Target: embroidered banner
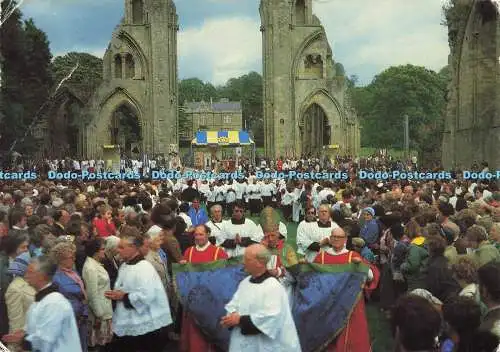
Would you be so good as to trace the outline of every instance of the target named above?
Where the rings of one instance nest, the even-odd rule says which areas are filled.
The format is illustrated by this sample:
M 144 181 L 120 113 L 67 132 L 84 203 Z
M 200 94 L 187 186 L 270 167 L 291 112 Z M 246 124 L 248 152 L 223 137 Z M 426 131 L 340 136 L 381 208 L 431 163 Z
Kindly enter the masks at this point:
M 293 292 L 292 312 L 303 351 L 308 352 L 320 351 L 333 341 L 344 328 L 356 303 L 362 298 L 362 287 L 368 271 L 368 266 L 361 264 L 331 265 L 301 264 L 292 269 L 295 275 L 296 283 Z M 229 260 L 202 264 L 173 265 L 174 273 L 179 297 L 186 310 L 190 312 L 201 330 L 209 341 L 223 350 L 227 350 L 229 345 L 230 331 L 220 326 L 220 318 L 226 314 L 224 307 L 229 302 L 236 291 L 239 284 L 248 274 L 244 271 L 243 266 L 234 260 Z

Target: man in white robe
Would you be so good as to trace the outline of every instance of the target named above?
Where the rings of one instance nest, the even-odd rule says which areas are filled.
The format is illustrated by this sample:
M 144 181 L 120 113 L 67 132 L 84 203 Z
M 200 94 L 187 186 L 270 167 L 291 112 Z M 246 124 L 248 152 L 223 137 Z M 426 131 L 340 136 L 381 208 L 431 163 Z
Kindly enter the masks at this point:
M 301 347 L 296 328 L 289 305 L 288 296 L 282 285 L 267 272 L 267 264 L 271 257 L 270 252 L 262 245 L 253 245 L 247 248 L 244 258 L 245 270 L 251 275 L 242 281 L 232 299 L 226 306 L 227 315 L 221 319 L 222 326 L 232 328 L 230 340 L 229 352 L 301 352 Z
M 331 221 L 330 210 L 330 205 L 324 204 L 319 207 L 319 218 L 317 222 L 309 225 L 302 225 L 308 227 L 307 231 L 302 230 L 304 229 L 297 230 L 297 243 L 298 253 L 304 255 L 307 262 L 312 263 L 321 249 L 325 249 L 330 245 L 329 239 L 332 231 L 340 227 L 333 221 Z
M 35 296 L 35 301 L 30 307 L 27 313 L 26 326 L 24 330 L 18 330 L 11 334 L 4 336 L 4 341 L 10 343 L 17 343 L 21 342 L 24 350 L 44 352 L 81 352 L 82 350 L 80 342 L 79 333 L 71 304 L 64 296 L 57 291 L 57 287 L 52 284 L 52 278 L 57 268 L 55 264 L 47 257 L 42 256 L 37 258 L 29 265 L 25 275 L 25 280 L 38 292 Z
M 221 230 L 222 235 L 217 245 L 223 247 L 229 257 L 234 257 L 243 255 L 246 247 L 252 244 L 261 242 L 263 234 L 259 232 L 256 224 L 251 220 L 244 217 L 245 208 L 242 202 L 236 202 L 233 208 L 233 215 L 231 219 L 223 222 L 222 231 Z
M 113 315 L 113 330 L 115 338 L 110 347 L 111 352 L 133 352 L 138 351 L 159 352 L 163 351 L 166 341 L 166 328 L 173 323 L 168 298 L 161 280 L 153 265 L 144 259 L 139 251 L 144 244 L 144 240 L 138 231 L 132 230 L 122 234 L 118 249 L 121 259 L 125 262 L 120 266 L 114 290 L 105 292 L 105 297 L 118 302 Z
M 221 243 L 223 242 L 223 235 L 222 230 L 223 226 L 222 211 L 222 206 L 218 204 L 214 204 L 210 209 L 210 220 L 205 224 L 211 229 L 209 240 L 212 244 Z

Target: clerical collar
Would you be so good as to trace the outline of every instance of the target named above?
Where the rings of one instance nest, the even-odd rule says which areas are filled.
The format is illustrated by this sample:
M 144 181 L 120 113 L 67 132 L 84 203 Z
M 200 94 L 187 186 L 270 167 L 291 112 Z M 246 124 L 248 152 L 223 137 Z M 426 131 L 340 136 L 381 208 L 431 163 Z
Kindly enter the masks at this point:
M 203 246 L 200 246 L 196 245 L 195 247 L 197 251 L 205 251 L 211 244 L 212 243 L 208 242 Z
M 35 294 L 35 301 L 38 302 L 51 293 L 56 292 L 58 292 L 57 286 L 51 282 L 44 287 Z
M 269 272 L 266 271 L 265 273 L 257 277 L 251 277 L 249 282 L 259 284 L 263 282 L 267 279 L 271 277 L 272 277 Z
M 125 263 L 128 265 L 134 265 L 138 263 L 144 259 L 142 255 L 141 256 L 140 254 L 136 256 L 130 260 Z
M 240 224 L 240 225 L 245 223 L 245 217 L 243 217 L 239 220 L 232 218 L 231 219 L 231 223 L 234 224 Z
M 317 221 L 318 227 L 323 228 L 330 228 L 331 226 L 331 221 L 325 222 L 327 223 L 322 223 L 321 221 Z
M 329 246 L 326 250 L 327 253 L 335 256 L 337 255 L 341 255 L 349 252 L 350 251 L 345 248 L 347 247 L 345 247 L 339 251 L 336 251 L 333 247 Z
M 222 222 L 222 218 L 220 221 L 216 221 L 213 219 L 211 220 L 213 224 L 223 223 Z

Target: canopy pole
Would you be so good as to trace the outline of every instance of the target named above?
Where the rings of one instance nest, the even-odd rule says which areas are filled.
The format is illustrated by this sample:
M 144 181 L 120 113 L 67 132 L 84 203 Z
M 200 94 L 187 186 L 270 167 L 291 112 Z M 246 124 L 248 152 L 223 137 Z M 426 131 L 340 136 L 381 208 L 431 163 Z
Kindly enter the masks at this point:
M 252 150 L 253 149 L 252 165 L 255 165 L 256 161 L 256 146 L 254 141 L 253 146 Z

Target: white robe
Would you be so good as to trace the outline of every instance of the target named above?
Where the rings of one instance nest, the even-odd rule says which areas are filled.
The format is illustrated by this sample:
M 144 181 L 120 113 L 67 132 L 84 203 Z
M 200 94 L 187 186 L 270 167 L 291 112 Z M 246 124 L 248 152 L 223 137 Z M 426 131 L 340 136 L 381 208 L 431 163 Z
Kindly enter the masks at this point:
M 321 242 L 325 238 L 329 238 L 333 229 L 335 229 L 339 227 L 335 222 L 331 221 L 331 227 L 319 227 L 317 222 L 313 223 L 308 223 L 310 224 L 305 231 L 301 228 L 299 233 L 299 227 L 297 230 L 297 241 L 298 253 L 304 254 L 307 262 L 312 263 L 316 257 L 318 253 L 317 251 L 312 251 L 307 249 L 312 243 L 317 242 Z M 323 246 L 322 249 L 328 248 L 328 246 Z
M 302 209 L 302 205 L 300 202 L 300 197 L 303 191 L 301 188 L 295 188 L 293 192 L 292 214 L 292 220 L 297 223 L 300 221 L 300 216 Z
M 113 332 L 119 336 L 140 336 L 167 326 L 173 323 L 168 298 L 161 280 L 157 272 L 151 263 L 145 260 L 132 265 L 125 263 L 120 266 L 117 279 L 115 285 L 115 290 L 120 290 L 129 294 L 129 299 L 134 309 L 127 309 L 122 301 L 118 301 L 113 317 Z
M 226 240 L 234 240 L 238 233 L 240 238 L 249 237 L 253 241 L 260 243 L 262 239 L 262 237 L 258 230 L 257 225 L 253 221 L 249 219 L 245 219 L 245 224 L 234 224 L 229 220 L 225 221 L 221 229 L 221 233 L 220 240 L 218 240 L 217 245 L 219 246 Z M 233 249 L 224 248 L 229 257 L 234 257 L 243 255 L 246 247 L 238 245 Z
M 38 302 L 34 302 L 30 307 L 27 313 L 27 320 L 25 329 L 26 333 L 26 338 L 31 344 L 34 351 L 47 352 L 81 352 L 82 350 L 80 342 L 79 333 L 71 304 L 63 295 L 58 292 L 52 292 Z
M 205 224 L 211 229 L 211 233 L 210 236 L 212 236 L 216 238 L 216 243 L 223 243 L 219 241 L 223 238 L 222 232 L 223 224 L 225 221 L 226 220 L 221 220 L 223 221 L 219 223 L 215 223 L 211 220 L 210 220 Z
M 275 278 L 268 278 L 260 283 L 254 283 L 250 282 L 250 277 L 246 277 L 239 285 L 237 290 L 232 299 L 226 306 L 227 313 L 237 312 L 240 316 L 249 315 L 252 322 L 262 333 L 255 335 L 242 335 L 240 327 L 235 327 L 231 332 L 229 352 L 301 352 L 301 348 L 295 324 L 292 315 L 288 299 L 288 295 L 282 285 Z

